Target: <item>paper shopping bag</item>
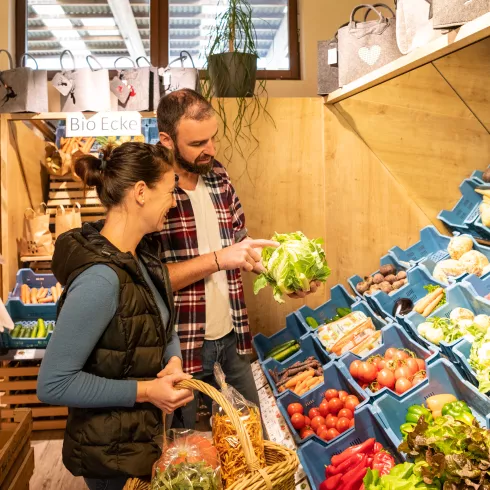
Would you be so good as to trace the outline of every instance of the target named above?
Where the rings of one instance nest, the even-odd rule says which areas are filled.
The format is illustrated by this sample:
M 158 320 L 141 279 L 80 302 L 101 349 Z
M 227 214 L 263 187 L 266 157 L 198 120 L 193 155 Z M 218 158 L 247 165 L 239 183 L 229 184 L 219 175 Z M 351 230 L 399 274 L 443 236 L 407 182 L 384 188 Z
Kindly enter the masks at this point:
M 21 255 L 26 256 L 51 256 L 54 251 L 54 246 L 51 232 L 49 228 L 50 220 L 50 215 L 45 203 L 42 203 L 36 212 L 31 208 L 26 209 L 24 216 L 24 236 L 21 242 Z
M 75 228 L 81 228 L 81 207 L 79 203 L 75 203 L 75 205 L 71 208 L 66 208 L 62 205 L 59 206 L 56 211 L 55 222 L 55 235 L 56 239 L 62 234 L 66 232 Z

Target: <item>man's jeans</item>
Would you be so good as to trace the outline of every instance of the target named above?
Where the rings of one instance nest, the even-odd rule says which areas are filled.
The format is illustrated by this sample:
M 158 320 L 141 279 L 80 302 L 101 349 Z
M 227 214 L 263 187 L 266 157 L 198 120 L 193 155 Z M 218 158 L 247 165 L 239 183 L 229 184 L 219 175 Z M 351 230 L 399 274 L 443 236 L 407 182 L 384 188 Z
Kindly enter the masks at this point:
M 220 364 L 225 375 L 227 384 L 233 386 L 237 391 L 243 395 L 245 399 L 260 407 L 258 395 L 251 368 L 249 356 L 245 355 L 240 355 L 237 353 L 236 336 L 234 330 L 224 337 L 215 341 L 209 341 L 205 340 L 201 351 L 203 371 L 193 374 L 194 378 L 205 382 L 219 389 L 214 378 L 214 365 L 216 361 Z M 198 393 L 195 393 L 194 400 L 181 408 L 184 427 L 188 429 L 195 429 L 198 398 Z M 173 428 L 178 428 L 182 427 L 182 422 L 178 420 L 182 418 L 175 415 Z M 209 397 L 204 396 L 205 403 L 211 414 L 212 401 Z

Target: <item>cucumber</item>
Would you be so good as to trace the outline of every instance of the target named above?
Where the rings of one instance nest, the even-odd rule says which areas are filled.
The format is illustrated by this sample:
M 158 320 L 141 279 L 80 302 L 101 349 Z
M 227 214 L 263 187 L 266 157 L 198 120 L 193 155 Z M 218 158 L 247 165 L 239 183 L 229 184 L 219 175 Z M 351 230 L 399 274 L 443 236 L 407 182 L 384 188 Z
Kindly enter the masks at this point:
M 279 353 L 274 356 L 272 356 L 274 360 L 281 362 L 287 359 L 297 352 L 299 351 L 300 347 L 298 343 L 296 343 L 296 344 Z
M 38 323 L 37 325 L 38 327 L 37 336 L 35 337 L 40 338 L 44 338 L 47 336 L 47 332 L 48 333 L 43 319 L 38 319 Z
M 317 321 L 312 317 L 306 317 L 306 322 L 311 328 L 315 329 L 319 327 L 319 325 Z
M 52 324 L 51 322 L 48 326 L 48 333 L 51 332 L 53 332 L 54 328 L 53 322 Z
M 23 326 L 20 331 L 18 337 L 20 338 L 24 338 L 26 335 L 27 327 Z
M 33 328 L 30 334 L 31 339 L 32 338 L 36 338 L 37 337 L 38 329 L 38 324 L 36 324 Z
M 298 342 L 295 340 L 291 340 L 273 348 L 266 354 L 266 358 L 271 357 L 272 357 L 282 351 L 292 346 Z
M 16 338 L 20 336 L 20 333 L 22 329 L 23 328 L 21 324 L 16 324 L 12 332 L 11 331 L 11 336 L 12 338 Z

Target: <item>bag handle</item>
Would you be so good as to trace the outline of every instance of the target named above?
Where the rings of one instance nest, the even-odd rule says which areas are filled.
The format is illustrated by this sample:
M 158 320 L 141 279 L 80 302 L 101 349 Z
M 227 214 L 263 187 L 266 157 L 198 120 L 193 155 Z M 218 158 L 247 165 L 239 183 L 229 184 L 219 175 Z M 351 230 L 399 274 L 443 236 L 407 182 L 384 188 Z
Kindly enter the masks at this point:
M 343 24 L 337 29 L 337 30 L 334 37 L 338 42 L 338 36 L 339 30 L 343 28 L 348 26 L 350 24 L 347 22 Z M 367 17 L 367 14 L 366 15 Z
M 35 70 L 39 70 L 39 67 L 37 61 L 33 56 L 28 53 L 24 53 L 21 58 L 20 61 L 22 67 L 26 67 L 25 62 L 27 57 L 34 61 L 36 67 Z
M 87 57 L 86 55 L 86 61 L 92 72 L 93 71 L 97 71 L 101 69 L 103 69 L 103 67 L 99 61 L 92 55 L 88 55 Z M 99 68 L 94 69 L 90 63 L 91 60 L 95 61 L 97 63 L 98 67 Z
M 386 4 L 382 3 L 376 3 L 372 5 L 375 8 L 385 8 L 390 11 L 393 17 L 395 17 L 395 14 L 391 7 Z M 366 21 L 369 14 L 369 10 L 367 10 L 365 16 L 364 21 Z
M 59 204 L 56 211 L 56 215 L 58 215 L 58 207 L 61 211 L 61 215 L 65 215 L 66 211 L 64 205 L 60 204 L 60 206 Z
M 120 56 L 122 57 L 118 57 L 114 62 L 114 67 L 117 68 L 117 66 L 116 66 L 118 61 L 124 59 L 129 60 L 132 64 L 134 69 L 136 66 L 134 60 L 127 56 Z
M 192 67 L 195 68 L 195 65 L 192 57 L 188 51 L 181 51 L 179 57 L 170 62 L 168 66 L 180 60 L 182 68 L 183 66 L 184 68 L 184 61 L 188 58 L 189 58 L 192 64 Z
M 5 53 L 7 54 L 9 61 L 10 68 L 8 69 L 14 69 L 15 67 L 12 56 L 9 51 L 8 51 L 4 49 L 0 49 L 0 53 L 4 52 Z
M 150 61 L 149 60 L 146 56 L 141 56 L 136 59 L 136 64 L 139 68 L 141 66 L 139 62 L 142 58 L 150 67 L 152 66 Z
M 67 54 L 70 56 L 73 64 L 73 71 L 75 68 L 75 59 L 71 51 L 69 50 L 64 50 L 60 55 L 60 65 L 63 71 L 66 71 L 63 65 L 63 57 Z
M 373 5 L 367 4 L 361 4 L 354 8 L 351 14 L 350 20 L 350 24 L 355 23 L 354 17 L 355 19 L 355 14 L 360 10 L 364 8 L 366 8 L 373 11 L 378 15 L 379 19 L 379 23 L 383 22 L 384 18 L 385 19 L 381 12 L 374 7 Z

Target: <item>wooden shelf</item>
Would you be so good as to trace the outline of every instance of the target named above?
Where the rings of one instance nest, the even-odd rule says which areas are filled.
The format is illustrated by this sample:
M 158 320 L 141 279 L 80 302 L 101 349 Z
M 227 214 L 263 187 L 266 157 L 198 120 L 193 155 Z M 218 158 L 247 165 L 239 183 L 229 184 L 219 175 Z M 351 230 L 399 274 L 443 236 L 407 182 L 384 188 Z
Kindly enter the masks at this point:
M 52 256 L 21 256 L 20 258 L 21 262 L 37 262 L 50 261 L 52 260 Z
M 422 66 L 490 36 L 490 12 L 454 30 L 453 30 L 428 44 L 370 73 L 334 92 L 325 98 L 326 104 L 334 104 L 368 89 Z
M 18 113 L 6 114 L 7 118 L 11 120 L 27 120 L 25 121 L 34 120 L 32 121 L 41 120 L 65 120 L 69 113 L 61 112 L 49 112 L 47 113 Z M 142 118 L 156 118 L 156 112 L 154 111 L 149 112 L 140 112 Z M 85 116 L 89 117 L 95 114 L 95 112 L 82 112 Z

